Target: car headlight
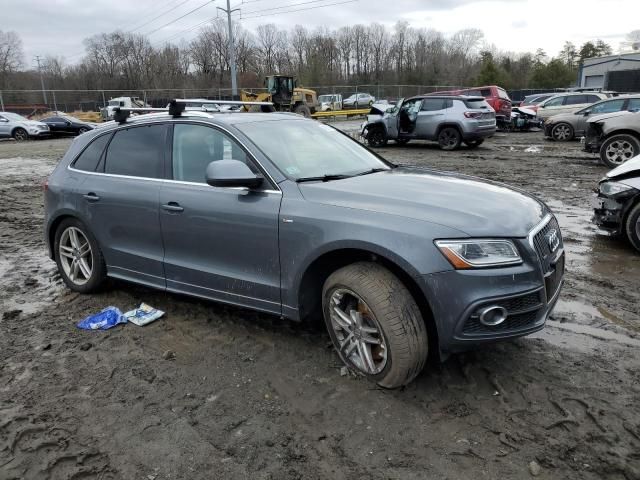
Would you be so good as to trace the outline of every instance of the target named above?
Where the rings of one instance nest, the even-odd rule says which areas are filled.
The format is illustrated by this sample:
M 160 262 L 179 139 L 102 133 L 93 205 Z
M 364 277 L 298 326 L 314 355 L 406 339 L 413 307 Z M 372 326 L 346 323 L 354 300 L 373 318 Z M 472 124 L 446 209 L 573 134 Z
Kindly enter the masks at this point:
M 474 239 L 470 240 L 439 240 L 434 242 L 441 252 L 456 269 L 467 269 L 520 264 L 522 260 L 514 243 L 509 240 Z
M 619 194 L 633 189 L 633 187 L 620 183 L 612 181 L 607 181 L 609 182 L 604 182 L 600 184 L 599 188 L 599 192 L 604 195 L 611 196 Z

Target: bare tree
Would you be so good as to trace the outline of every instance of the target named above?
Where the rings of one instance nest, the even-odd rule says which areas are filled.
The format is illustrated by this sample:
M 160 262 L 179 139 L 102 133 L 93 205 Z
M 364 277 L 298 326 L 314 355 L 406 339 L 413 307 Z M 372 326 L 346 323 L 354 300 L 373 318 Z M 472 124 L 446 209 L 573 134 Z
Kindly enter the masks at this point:
M 8 84 L 8 78 L 10 74 L 18 70 L 23 64 L 23 58 L 24 54 L 21 40 L 17 33 L 13 31 L 4 32 L 0 29 L 0 88 L 5 88 Z

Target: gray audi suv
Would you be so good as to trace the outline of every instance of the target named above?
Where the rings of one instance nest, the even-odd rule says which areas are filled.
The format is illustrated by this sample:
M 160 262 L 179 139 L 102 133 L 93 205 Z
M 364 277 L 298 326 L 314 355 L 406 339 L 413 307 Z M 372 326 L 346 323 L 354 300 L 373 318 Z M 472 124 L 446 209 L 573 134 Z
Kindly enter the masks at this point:
M 438 359 L 488 342 L 522 336 L 542 329 L 557 299 L 563 281 L 564 249 L 558 223 L 547 206 L 532 196 L 498 183 L 424 168 L 395 166 L 330 126 L 289 113 L 213 113 L 187 111 L 175 116 L 164 113 L 137 116 L 117 123 L 112 122 L 76 138 L 47 181 L 45 192 L 45 236 L 50 255 L 70 289 L 87 294 L 101 287 L 108 276 L 164 290 L 241 306 L 296 320 L 323 317 L 339 357 L 348 367 L 387 388 L 404 386 L 420 373 L 430 352 Z

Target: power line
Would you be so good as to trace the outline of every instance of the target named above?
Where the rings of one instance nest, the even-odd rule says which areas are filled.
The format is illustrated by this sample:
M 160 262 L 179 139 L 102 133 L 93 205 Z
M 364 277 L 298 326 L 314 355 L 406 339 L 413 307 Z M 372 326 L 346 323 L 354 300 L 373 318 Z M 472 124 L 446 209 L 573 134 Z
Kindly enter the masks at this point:
M 164 12 L 160 14 L 148 21 L 132 30 L 131 30 L 127 33 L 132 33 L 151 23 L 161 17 L 172 11 L 176 10 L 177 8 L 192 0 L 184 0 L 184 1 Z
M 170 0 L 159 6 L 155 5 L 147 10 L 142 14 L 138 15 L 134 22 L 128 24 L 125 28 L 130 29 L 138 25 L 140 21 L 144 21 L 147 16 L 163 9 L 170 5 L 178 2 L 180 0 Z
M 181 16 L 161 26 L 156 28 L 150 32 L 146 32 L 144 35 L 148 36 L 164 28 L 169 25 L 170 25 L 195 12 L 214 2 L 216 0 L 208 0 L 203 4 L 193 9 Z
M 286 9 L 303 5 L 312 4 L 322 2 L 328 0 L 312 0 L 308 1 L 284 5 L 277 7 L 273 7 L 257 10 L 249 11 L 245 13 L 248 15 L 268 11 L 278 10 L 282 9 Z
M 261 14 L 248 16 L 241 15 L 241 19 L 244 20 L 262 17 L 267 16 L 284 14 L 304 11 L 332 6 L 353 3 L 360 0 L 346 0 L 343 1 L 321 5 L 297 9 L 288 10 L 282 11 L 278 11 L 270 14 L 262 15 Z M 248 12 L 251 13 L 257 13 L 260 11 Z M 287 8 L 291 6 L 281 7 L 282 8 Z

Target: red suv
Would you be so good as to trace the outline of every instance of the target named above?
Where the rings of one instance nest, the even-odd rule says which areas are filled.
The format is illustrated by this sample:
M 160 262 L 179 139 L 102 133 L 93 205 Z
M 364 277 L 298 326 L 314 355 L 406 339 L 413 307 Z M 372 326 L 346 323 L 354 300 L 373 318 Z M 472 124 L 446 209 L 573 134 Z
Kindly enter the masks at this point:
M 489 104 L 495 111 L 497 125 L 500 126 L 511 123 L 511 112 L 512 104 L 509 96 L 503 88 L 494 85 L 492 86 L 487 86 L 458 90 L 443 91 L 430 93 L 429 95 L 440 95 L 444 94 L 451 95 L 480 96 L 484 97 Z

